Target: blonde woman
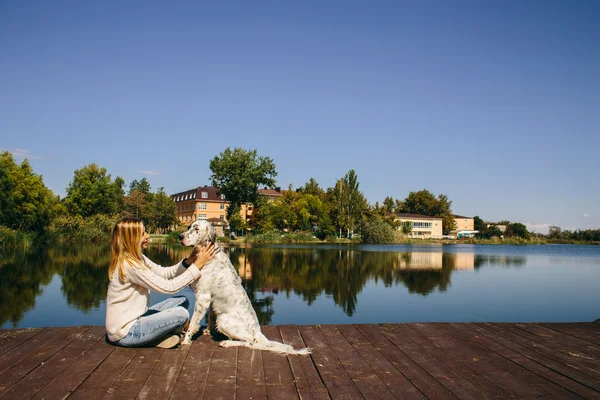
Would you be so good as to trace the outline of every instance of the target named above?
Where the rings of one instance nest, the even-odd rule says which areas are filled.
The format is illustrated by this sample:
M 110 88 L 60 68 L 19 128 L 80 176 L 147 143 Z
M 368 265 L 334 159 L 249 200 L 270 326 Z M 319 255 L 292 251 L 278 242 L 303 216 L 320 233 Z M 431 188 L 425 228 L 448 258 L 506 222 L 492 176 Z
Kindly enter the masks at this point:
M 106 330 L 109 341 L 119 346 L 132 347 L 153 345 L 164 348 L 171 348 L 179 343 L 179 334 L 183 329 L 190 318 L 188 310 L 189 302 L 185 296 L 175 296 L 149 307 L 150 290 L 167 294 L 174 294 L 201 277 L 200 269 L 215 255 L 215 249 L 212 244 L 208 247 L 196 247 L 186 259 L 171 267 L 162 267 L 154 263 L 141 253 L 147 246 L 149 237 L 141 220 L 129 218 L 120 220 L 114 227 L 111 240 L 111 261 L 108 273 L 110 280 L 106 303 Z

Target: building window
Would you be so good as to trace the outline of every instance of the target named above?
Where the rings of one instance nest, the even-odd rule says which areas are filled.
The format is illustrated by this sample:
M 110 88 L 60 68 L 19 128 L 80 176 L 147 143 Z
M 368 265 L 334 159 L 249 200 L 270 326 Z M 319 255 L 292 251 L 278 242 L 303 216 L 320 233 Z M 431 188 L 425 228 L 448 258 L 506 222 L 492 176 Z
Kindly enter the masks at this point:
M 413 222 L 413 228 L 430 228 L 432 227 L 432 223 L 430 222 Z
M 222 203 L 220 204 L 220 208 L 222 211 L 225 207 L 223 206 L 226 206 Z
M 221 215 L 219 216 L 220 220 L 224 220 L 224 215 Z
M 206 210 L 207 208 L 207 204 L 205 203 L 199 203 L 199 209 L 202 210 Z
M 195 200 L 196 196 L 196 192 L 195 191 L 192 195 L 192 199 L 193 197 Z
M 208 193 L 206 192 L 201 192 L 201 198 L 208 198 Z
M 221 199 L 224 200 L 225 200 L 225 195 L 223 194 L 221 194 Z
M 207 219 L 207 215 L 205 214 L 199 214 L 198 216 L 198 220 L 205 220 Z

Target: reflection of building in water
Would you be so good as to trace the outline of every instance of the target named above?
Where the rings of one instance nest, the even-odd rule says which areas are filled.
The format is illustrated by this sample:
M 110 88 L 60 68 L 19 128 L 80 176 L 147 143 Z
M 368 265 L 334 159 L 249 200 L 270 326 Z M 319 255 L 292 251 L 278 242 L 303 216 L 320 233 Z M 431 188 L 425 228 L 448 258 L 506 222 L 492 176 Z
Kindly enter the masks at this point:
M 238 259 L 239 262 L 238 273 L 242 280 L 247 280 L 252 279 L 252 268 L 250 263 L 245 254 L 241 254 Z
M 422 252 L 415 252 L 398 253 L 397 258 L 397 262 L 394 266 L 394 269 L 441 269 L 444 267 L 453 267 L 460 270 L 467 270 L 474 269 L 475 259 L 474 253 L 460 253 Z
M 454 256 L 454 268 L 457 270 L 473 270 L 475 263 L 475 253 L 458 253 L 451 256 Z
M 439 252 L 429 252 L 425 253 L 421 252 L 414 252 L 410 253 L 398 253 L 398 263 L 395 267 L 395 269 L 441 269 L 442 267 L 443 253 Z

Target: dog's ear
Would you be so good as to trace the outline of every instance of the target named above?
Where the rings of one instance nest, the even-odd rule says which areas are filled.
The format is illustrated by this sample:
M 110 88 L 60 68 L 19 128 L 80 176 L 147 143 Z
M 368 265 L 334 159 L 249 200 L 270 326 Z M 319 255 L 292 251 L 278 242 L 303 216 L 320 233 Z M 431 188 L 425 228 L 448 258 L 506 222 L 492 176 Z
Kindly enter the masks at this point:
M 209 242 L 214 244 L 216 239 L 216 232 L 215 230 L 210 223 L 207 223 L 205 227 L 206 231 L 206 237 L 207 243 Z

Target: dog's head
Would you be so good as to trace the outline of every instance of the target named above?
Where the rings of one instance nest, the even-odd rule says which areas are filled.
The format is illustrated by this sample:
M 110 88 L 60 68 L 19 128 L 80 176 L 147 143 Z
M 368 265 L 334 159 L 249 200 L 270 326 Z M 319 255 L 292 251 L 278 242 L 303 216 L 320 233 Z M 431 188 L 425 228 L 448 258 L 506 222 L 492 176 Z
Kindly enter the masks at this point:
M 202 245 L 210 243 L 215 243 L 216 239 L 216 232 L 213 226 L 208 222 L 204 220 L 199 220 L 192 223 L 189 227 L 187 231 L 179 235 L 180 240 L 182 245 L 187 246 L 191 246 Z

